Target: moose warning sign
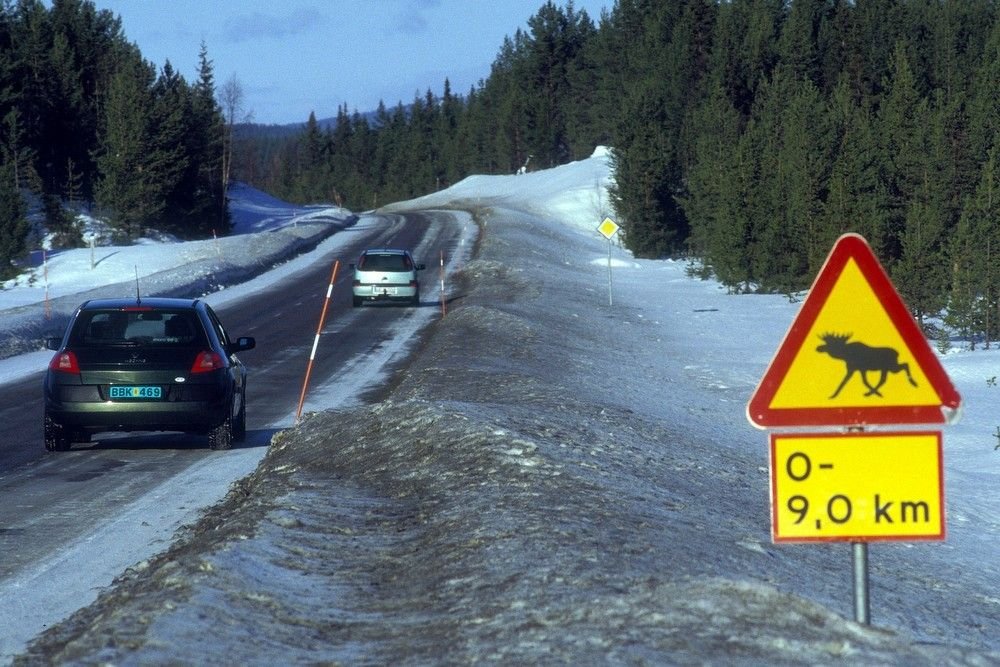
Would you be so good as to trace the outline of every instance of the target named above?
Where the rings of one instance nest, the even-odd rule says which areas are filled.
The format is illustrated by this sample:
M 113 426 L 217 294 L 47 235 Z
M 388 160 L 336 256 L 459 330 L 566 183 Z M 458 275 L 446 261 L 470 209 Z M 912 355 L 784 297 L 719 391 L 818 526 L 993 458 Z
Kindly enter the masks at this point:
M 816 279 L 790 329 L 748 405 L 747 414 L 751 423 L 760 428 L 790 426 L 862 426 L 868 424 L 932 424 L 955 420 L 960 399 L 932 349 L 865 240 L 857 234 L 846 234 L 837 241 Z

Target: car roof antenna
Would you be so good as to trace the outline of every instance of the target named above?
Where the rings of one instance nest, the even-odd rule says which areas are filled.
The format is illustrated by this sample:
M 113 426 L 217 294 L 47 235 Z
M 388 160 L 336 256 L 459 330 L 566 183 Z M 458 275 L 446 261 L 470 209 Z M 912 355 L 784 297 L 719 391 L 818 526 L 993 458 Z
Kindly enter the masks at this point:
M 136 286 L 137 306 L 141 304 L 141 300 L 139 286 L 139 279 L 138 274 L 137 265 L 134 265 L 135 272 Z

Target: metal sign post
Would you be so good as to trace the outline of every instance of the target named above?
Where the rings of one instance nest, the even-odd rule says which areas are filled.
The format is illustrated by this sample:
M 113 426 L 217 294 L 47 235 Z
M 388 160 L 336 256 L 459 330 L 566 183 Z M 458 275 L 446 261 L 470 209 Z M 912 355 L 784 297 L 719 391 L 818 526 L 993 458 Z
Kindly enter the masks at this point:
M 604 219 L 597 229 L 608 241 L 608 278 L 609 306 L 613 306 L 612 285 L 612 239 L 620 228 L 610 217 Z
M 861 624 L 870 625 L 870 617 L 869 574 L 868 559 L 868 544 L 864 542 L 853 542 L 852 547 L 853 579 L 854 589 L 854 605 L 855 621 Z

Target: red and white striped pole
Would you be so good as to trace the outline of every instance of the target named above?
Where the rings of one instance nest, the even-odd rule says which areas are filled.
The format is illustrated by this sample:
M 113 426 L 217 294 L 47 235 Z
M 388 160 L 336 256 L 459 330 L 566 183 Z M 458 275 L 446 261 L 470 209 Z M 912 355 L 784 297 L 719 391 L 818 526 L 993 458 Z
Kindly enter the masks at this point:
M 303 407 L 310 376 L 319 342 L 320 335 L 324 324 L 334 285 L 339 267 L 339 259 L 335 261 L 327 292 L 309 359 L 296 414 L 296 423 L 300 419 Z
M 440 256 L 440 294 L 442 317 L 446 316 L 446 302 L 445 289 L 444 268 L 443 249 Z

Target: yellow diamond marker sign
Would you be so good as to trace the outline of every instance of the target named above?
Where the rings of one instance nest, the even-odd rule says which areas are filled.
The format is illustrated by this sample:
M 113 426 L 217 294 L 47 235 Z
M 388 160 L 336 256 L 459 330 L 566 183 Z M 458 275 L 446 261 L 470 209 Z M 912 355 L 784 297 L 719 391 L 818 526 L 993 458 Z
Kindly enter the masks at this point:
M 901 432 L 895 433 L 797 434 L 771 436 L 772 536 L 775 542 L 918 540 L 945 540 L 945 526 L 941 436 L 939 432 Z
M 747 416 L 755 426 L 862 426 L 868 424 L 923 424 L 942 423 L 957 418 L 960 399 L 933 350 L 863 237 L 848 233 L 839 239 L 816 279 L 792 325 L 748 405 Z
M 611 218 L 605 218 L 598 227 L 598 231 L 609 240 L 618 232 L 620 228 L 618 224 L 614 222 Z

